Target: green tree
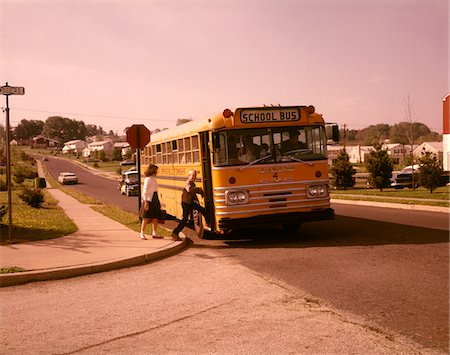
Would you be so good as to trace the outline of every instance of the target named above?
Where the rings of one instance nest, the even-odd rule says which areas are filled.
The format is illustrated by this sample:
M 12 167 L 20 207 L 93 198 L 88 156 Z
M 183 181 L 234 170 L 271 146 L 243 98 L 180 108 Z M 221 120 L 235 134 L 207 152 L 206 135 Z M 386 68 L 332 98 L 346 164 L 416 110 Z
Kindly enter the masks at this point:
M 178 126 L 191 121 L 193 120 L 190 118 L 181 118 L 177 120 L 176 126 Z
M 430 130 L 429 127 L 422 123 L 418 122 L 401 122 L 390 127 L 389 137 L 392 143 L 399 143 L 404 145 L 411 144 L 411 138 L 414 143 L 422 143 L 425 141 L 436 141 L 440 140 L 439 134 Z
M 81 121 L 74 120 L 69 118 L 58 116 L 53 116 L 48 118 L 45 122 L 43 129 L 42 134 L 43 135 L 49 138 L 59 140 L 65 142 L 72 140 L 80 139 L 82 140 L 86 139 L 87 131 L 85 124 Z
M 355 184 L 355 179 L 354 175 L 356 171 L 351 164 L 349 160 L 349 157 L 345 149 L 341 149 L 338 155 L 336 160 L 334 160 L 331 170 L 332 177 L 332 181 L 333 185 L 337 188 L 342 188 L 345 190 L 348 188 L 352 188 Z
M 114 161 L 118 161 L 122 160 L 122 156 L 121 151 L 120 149 L 115 149 L 113 152 L 112 156 L 112 160 Z
M 430 190 L 431 194 L 435 188 L 439 186 L 439 181 L 442 174 L 443 170 L 440 165 L 440 163 L 436 156 L 431 153 L 432 152 L 427 151 L 419 160 L 420 165 L 419 180 L 420 185 L 425 187 Z
M 390 126 L 387 124 L 378 124 L 376 125 L 372 125 L 359 131 L 356 135 L 356 140 L 363 142 L 364 145 L 370 145 L 381 142 L 390 137 L 389 136 Z
M 374 150 L 371 151 L 369 156 L 365 164 L 368 172 L 370 173 L 369 178 L 369 183 L 376 188 L 380 189 L 381 192 L 383 188 L 390 186 L 393 168 L 393 163 L 386 150 L 381 149 L 381 144 L 374 144 Z
M 104 150 L 100 150 L 98 156 L 100 161 L 101 160 L 102 162 L 106 162 L 108 160 L 106 154 Z
M 39 120 L 30 120 L 22 119 L 19 124 L 18 124 L 14 130 L 14 135 L 15 139 L 24 140 L 29 140 L 34 137 L 42 133 L 43 128 L 44 126 L 44 122 Z
M 89 137 L 97 136 L 98 135 L 102 135 L 105 133 L 100 125 L 98 128 L 96 125 L 91 124 L 87 124 L 86 127 L 87 134 L 85 134 Z

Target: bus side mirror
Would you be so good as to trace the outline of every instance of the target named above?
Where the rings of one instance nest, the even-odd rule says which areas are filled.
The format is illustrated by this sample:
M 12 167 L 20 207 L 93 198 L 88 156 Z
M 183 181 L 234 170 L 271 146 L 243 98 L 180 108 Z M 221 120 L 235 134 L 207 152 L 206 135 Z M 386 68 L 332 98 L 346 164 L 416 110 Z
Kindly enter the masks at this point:
M 327 142 L 334 143 L 338 143 L 339 141 L 339 126 L 335 123 L 327 123 L 325 127 Z

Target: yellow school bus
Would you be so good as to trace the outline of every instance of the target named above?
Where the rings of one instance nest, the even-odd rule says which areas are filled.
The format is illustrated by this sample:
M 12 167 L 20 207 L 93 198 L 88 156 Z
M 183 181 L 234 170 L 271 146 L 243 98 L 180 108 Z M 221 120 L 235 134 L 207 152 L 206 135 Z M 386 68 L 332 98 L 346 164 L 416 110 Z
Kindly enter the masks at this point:
M 206 208 L 210 222 L 207 229 L 220 234 L 243 228 L 267 225 L 281 225 L 289 230 L 296 230 L 302 222 L 334 219 L 334 211 L 330 206 L 327 155 L 327 140 L 338 140 L 338 125 L 327 125 L 321 114 L 316 113 L 314 106 L 267 106 L 261 107 L 238 108 L 234 111 L 227 109 L 221 113 L 200 121 L 193 121 L 152 135 L 150 143 L 144 148 L 141 161 L 143 168 L 150 162 L 159 166 L 157 178 L 159 198 L 167 213 L 178 218 L 182 218 L 181 196 L 190 169 L 197 170 L 197 186 L 205 190 L 205 198 L 199 197 L 199 203 Z M 194 225 L 199 237 L 203 235 L 204 219 L 198 213 L 194 213 Z

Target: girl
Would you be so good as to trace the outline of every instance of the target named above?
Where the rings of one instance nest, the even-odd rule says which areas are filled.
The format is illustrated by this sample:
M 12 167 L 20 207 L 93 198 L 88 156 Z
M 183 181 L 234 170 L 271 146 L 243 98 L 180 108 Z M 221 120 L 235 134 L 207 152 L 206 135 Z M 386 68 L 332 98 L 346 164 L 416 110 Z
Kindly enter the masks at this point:
M 140 239 L 146 240 L 145 229 L 149 221 L 151 220 L 152 226 L 152 238 L 164 238 L 157 235 L 158 218 L 162 218 L 161 207 L 157 191 L 158 191 L 158 187 L 156 179 L 156 176 L 158 169 L 157 165 L 150 164 L 147 168 L 144 173 L 147 176 L 144 180 L 144 185 L 142 195 L 142 205 L 140 213 L 142 220 L 140 235 Z

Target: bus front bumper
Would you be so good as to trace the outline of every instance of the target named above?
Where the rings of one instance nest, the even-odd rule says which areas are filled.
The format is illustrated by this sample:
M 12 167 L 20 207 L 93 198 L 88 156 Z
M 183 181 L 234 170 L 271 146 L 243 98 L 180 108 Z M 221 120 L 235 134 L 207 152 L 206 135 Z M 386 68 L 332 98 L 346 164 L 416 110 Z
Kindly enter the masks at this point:
M 269 215 L 262 215 L 245 218 L 221 218 L 218 222 L 219 229 L 225 232 L 235 229 L 242 229 L 252 227 L 258 227 L 266 225 L 287 224 L 291 224 L 317 221 L 334 219 L 334 211 L 331 207 L 326 209 L 304 212 L 287 213 L 283 214 Z

